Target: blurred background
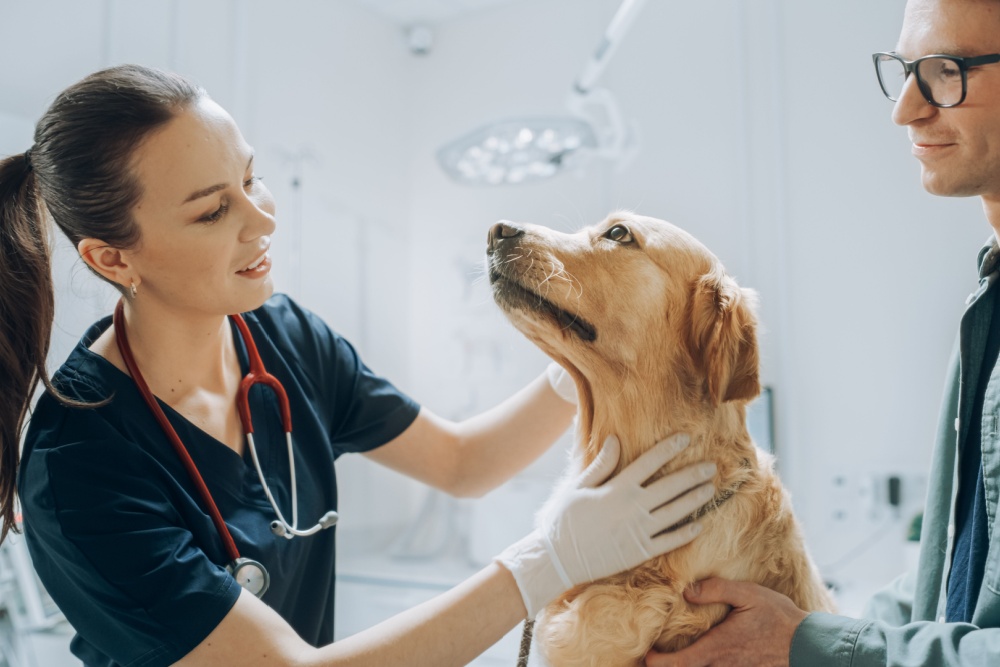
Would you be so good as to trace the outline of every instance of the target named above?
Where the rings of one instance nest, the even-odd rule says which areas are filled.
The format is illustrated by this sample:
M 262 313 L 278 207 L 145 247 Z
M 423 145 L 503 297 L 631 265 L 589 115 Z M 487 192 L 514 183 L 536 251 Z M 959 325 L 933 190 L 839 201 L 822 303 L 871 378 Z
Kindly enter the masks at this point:
M 522 117 L 570 116 L 574 84 L 620 7 L 615 0 L 0 0 L 0 155 L 19 153 L 31 145 L 34 124 L 59 91 L 92 71 L 130 61 L 177 71 L 199 82 L 234 117 L 256 152 L 255 167 L 278 201 L 278 226 L 272 249 L 274 282 L 355 344 L 369 366 L 438 414 L 460 420 L 496 404 L 542 372 L 548 360 L 509 325 L 493 303 L 482 270 L 487 228 L 498 220 L 530 221 L 570 232 L 622 208 L 671 221 L 694 234 L 719 256 L 738 282 L 761 293 L 763 380 L 771 402 L 757 409 L 758 441 L 774 450 L 811 550 L 846 613 L 858 614 L 866 597 L 909 566 L 923 498 L 945 368 L 966 295 L 977 287 L 976 253 L 990 233 L 977 200 L 938 199 L 923 192 L 905 131 L 891 124 L 891 105 L 879 91 L 870 53 L 894 48 L 905 1 L 714 0 L 646 3 L 597 82 L 622 117 L 616 150 L 571 161 L 554 177 L 530 182 L 472 185 L 452 179 L 436 158 L 441 148 L 490 122 Z M 337 637 L 349 635 L 453 585 L 530 529 L 532 513 L 562 471 L 572 436 L 567 433 L 551 453 L 502 488 L 479 500 L 452 500 L 358 457 L 341 458 Z M 76 665 L 65 649 L 71 632 L 34 580 L 21 543 L 12 539 L 0 553 L 0 665 Z M 51 364 L 58 367 L 88 324 L 110 312 L 115 300 L 64 243 L 56 253 L 57 313 Z M 504 665 L 516 662 L 516 631 L 474 664 Z

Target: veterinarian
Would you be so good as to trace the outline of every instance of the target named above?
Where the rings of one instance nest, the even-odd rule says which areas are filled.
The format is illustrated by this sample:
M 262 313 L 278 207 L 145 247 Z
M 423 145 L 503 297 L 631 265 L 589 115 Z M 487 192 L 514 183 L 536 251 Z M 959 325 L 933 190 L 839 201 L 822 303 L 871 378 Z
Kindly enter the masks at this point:
M 962 318 L 958 345 L 952 358 L 932 465 L 918 570 L 899 579 L 871 600 L 862 620 L 821 613 L 806 614 L 785 597 L 758 585 L 714 579 L 702 582 L 687 593 L 687 599 L 698 604 L 723 602 L 733 607 L 727 619 L 689 648 L 670 656 L 650 653 L 647 667 L 760 666 L 790 665 L 794 667 L 971 666 L 1000 665 L 1000 532 L 997 521 L 1000 492 L 1000 436 L 981 421 L 1000 412 L 1000 288 L 996 287 L 1000 258 L 1000 80 L 1000 0 L 908 0 L 899 41 L 893 54 L 875 55 L 884 92 L 895 102 L 892 120 L 908 129 L 914 155 L 922 165 L 922 183 L 929 193 L 944 196 L 979 196 L 995 236 L 978 256 L 980 282 Z M 955 58 L 920 58 L 944 54 Z
M 554 518 L 498 556 L 495 562 L 448 593 L 357 635 L 332 645 L 336 500 L 334 461 L 353 451 L 456 496 L 478 496 L 496 487 L 537 458 L 568 427 L 576 407 L 556 392 L 567 384 L 543 375 L 515 396 L 481 416 L 454 424 L 431 414 L 366 367 L 348 342 L 286 296 L 272 295 L 270 237 L 276 228 L 274 200 L 255 172 L 253 152 L 228 114 L 200 89 L 180 77 L 135 65 L 99 71 L 61 93 L 39 122 L 31 149 L 0 162 L 0 540 L 15 524 L 15 473 L 28 547 L 41 580 L 77 632 L 71 650 L 87 665 L 464 665 L 569 587 L 629 568 L 693 540 L 697 525 L 659 534 L 698 507 L 712 466 L 692 466 L 645 487 L 643 483 L 687 443 L 683 434 L 664 441 L 614 476 L 620 449 L 613 437 L 583 475 L 555 501 Z M 66 234 L 88 267 L 123 294 L 115 313 L 91 326 L 63 366 L 49 379 L 44 366 L 54 317 L 48 234 L 50 218 Z M 19 466 L 18 441 L 39 379 L 47 390 L 33 409 Z

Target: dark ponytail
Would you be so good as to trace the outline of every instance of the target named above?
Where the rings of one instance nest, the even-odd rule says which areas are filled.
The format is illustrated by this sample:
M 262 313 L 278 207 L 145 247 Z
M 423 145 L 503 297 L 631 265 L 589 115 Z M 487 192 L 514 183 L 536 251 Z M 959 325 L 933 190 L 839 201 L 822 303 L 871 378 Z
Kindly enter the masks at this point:
M 132 153 L 145 137 L 168 122 L 184 107 L 204 95 L 204 91 L 182 77 L 146 67 L 125 65 L 94 73 L 61 93 L 36 126 L 35 143 L 30 152 L 0 160 L 0 521 L 0 544 L 10 530 L 19 532 L 15 520 L 16 475 L 20 456 L 20 438 L 38 381 L 62 403 L 75 407 L 94 407 L 61 395 L 51 382 L 45 367 L 54 315 L 54 300 L 47 220 L 51 218 L 75 247 L 83 238 L 98 238 L 114 248 L 132 248 L 139 242 L 139 231 L 130 214 L 143 192 L 131 169 Z M 114 284 L 124 295 L 126 287 Z
M 25 155 L 17 155 L 0 162 L 0 520 L 0 543 L 10 529 L 18 530 L 14 521 L 14 485 L 19 456 L 19 438 L 31 396 L 40 378 L 48 384 L 45 366 L 54 311 L 54 301 L 47 235 L 44 231 L 30 162 Z

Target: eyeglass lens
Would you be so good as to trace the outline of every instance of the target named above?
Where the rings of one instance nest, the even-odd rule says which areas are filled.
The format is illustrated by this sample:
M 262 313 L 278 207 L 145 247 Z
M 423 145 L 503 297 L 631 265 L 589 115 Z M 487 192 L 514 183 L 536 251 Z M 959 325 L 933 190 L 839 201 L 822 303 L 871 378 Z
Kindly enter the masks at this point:
M 961 101 L 963 93 L 963 76 L 960 68 L 955 61 L 945 58 L 927 58 L 918 62 L 916 66 L 917 79 L 925 95 L 929 95 L 934 103 L 942 105 L 954 105 Z M 878 60 L 878 73 L 885 94 L 893 101 L 899 100 L 906 78 L 905 68 L 901 60 L 882 55 Z

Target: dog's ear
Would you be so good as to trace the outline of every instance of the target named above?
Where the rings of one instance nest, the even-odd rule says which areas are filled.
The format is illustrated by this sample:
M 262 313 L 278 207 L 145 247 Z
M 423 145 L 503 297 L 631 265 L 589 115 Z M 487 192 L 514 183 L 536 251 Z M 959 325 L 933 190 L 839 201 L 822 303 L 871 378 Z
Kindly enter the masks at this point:
M 740 288 L 732 278 L 717 267 L 695 281 L 692 303 L 690 350 L 697 369 L 705 378 L 705 389 L 714 406 L 724 401 L 751 399 L 760 393 L 759 360 L 756 337 L 755 292 Z

